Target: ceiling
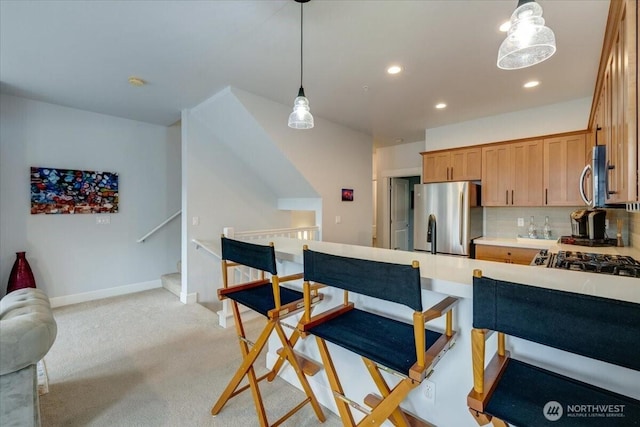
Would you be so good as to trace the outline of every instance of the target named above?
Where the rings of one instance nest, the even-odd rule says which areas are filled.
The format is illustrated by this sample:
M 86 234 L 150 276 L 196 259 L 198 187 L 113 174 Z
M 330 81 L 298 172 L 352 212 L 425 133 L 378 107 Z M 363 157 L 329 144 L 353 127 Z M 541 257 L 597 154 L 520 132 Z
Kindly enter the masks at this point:
M 314 0 L 304 5 L 304 85 L 313 115 L 370 134 L 376 147 L 424 140 L 425 129 L 483 117 L 593 96 L 609 4 L 609 0 L 539 0 L 547 25 L 555 32 L 558 53 L 539 65 L 511 72 L 496 68 L 497 50 L 505 35 L 497 30 L 517 6 L 516 0 L 470 1 Z M 0 90 L 4 93 L 155 124 L 170 125 L 179 120 L 181 109 L 194 107 L 227 86 L 233 86 L 291 107 L 300 83 L 300 5 L 292 0 L 222 1 L 22 1 L 0 0 Z M 126 80 L 135 74 L 149 83 L 142 87 L 130 86 Z M 392 77 L 385 70 L 390 64 L 400 64 L 405 71 Z M 524 90 L 522 85 L 533 78 L 542 83 L 534 89 Z M 442 101 L 449 107 L 438 111 L 433 106 Z

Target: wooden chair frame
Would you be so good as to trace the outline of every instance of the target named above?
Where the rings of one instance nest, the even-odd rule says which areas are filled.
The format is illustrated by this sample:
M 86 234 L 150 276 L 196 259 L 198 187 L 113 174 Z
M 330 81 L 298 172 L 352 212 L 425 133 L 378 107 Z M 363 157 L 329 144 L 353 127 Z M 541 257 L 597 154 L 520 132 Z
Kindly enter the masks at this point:
M 361 355 L 363 361 L 380 395 L 372 394 L 367 395 L 364 402 L 371 410 L 346 397 L 325 340 L 316 335 L 316 340 L 332 392 L 342 421 L 345 426 L 379 426 L 388 419 L 396 426 L 405 427 L 429 426 L 432 425 L 401 409 L 400 404 L 412 390 L 420 385 L 422 381 L 430 375 L 435 365 L 449 348 L 453 346 L 455 333 L 452 327 L 452 310 L 458 300 L 453 297 L 447 297 L 425 311 L 414 311 L 413 316 L 413 326 L 417 361 L 408 372 L 396 372 Z M 342 315 L 355 308 L 354 303 L 349 300 L 349 291 L 343 289 L 343 303 L 312 317 L 311 312 L 312 291 L 325 285 L 304 280 L 305 313 L 299 326 L 304 336 L 309 330 L 322 323 Z M 426 335 L 425 330 L 426 322 L 445 315 L 446 330 L 437 341 L 425 351 L 417 350 L 425 348 Z M 400 379 L 394 387 L 389 386 L 382 375 L 381 370 L 390 373 Z M 356 424 L 350 408 L 354 408 L 365 414 L 364 418 Z M 412 268 L 419 268 L 419 262 L 413 261 Z
M 484 413 L 484 409 L 487 404 L 498 381 L 507 363 L 510 356 L 510 352 L 506 350 L 506 335 L 501 332 L 497 332 L 497 350 L 489 363 L 485 367 L 485 358 L 486 340 L 495 332 L 487 329 L 479 329 L 473 328 L 471 332 L 472 358 L 473 380 L 473 388 L 468 395 L 467 400 L 469 411 L 479 425 L 483 426 L 490 423 L 496 427 L 505 427 L 509 425 L 502 420 Z M 473 273 L 474 277 L 482 277 L 482 271 L 476 269 Z
M 217 415 L 229 400 L 247 389 L 251 390 L 260 425 L 265 427 L 270 425 L 268 420 L 258 383 L 265 379 L 270 382 L 275 378 L 286 362 L 290 363 L 306 395 L 305 399 L 270 426 L 276 426 L 282 423 L 306 404 L 310 403 L 319 421 L 324 422 L 326 418 L 308 382 L 306 375 L 313 375 L 319 370 L 318 366 L 294 351 L 294 347 L 302 335 L 297 327 L 288 338 L 280 321 L 305 309 L 304 299 L 298 300 L 282 305 L 280 297 L 280 283 L 302 279 L 302 273 L 281 277 L 274 273 L 268 279 L 264 271 L 260 271 L 260 279 L 233 285 L 229 285 L 229 270 L 244 264 L 223 259 L 222 264 L 223 288 L 217 290 L 219 300 L 229 298 L 231 305 L 241 352 L 243 360 L 240 366 L 211 410 L 213 416 Z M 275 307 L 268 312 L 266 325 L 254 344 L 247 339 L 242 321 L 239 304 L 232 298 L 235 292 L 256 288 L 270 284 L 274 297 Z M 265 347 L 273 331 L 275 331 L 283 347 L 278 352 L 278 358 L 271 369 L 264 375 L 257 378 L 254 367 L 254 363 Z M 310 303 L 311 308 L 321 301 L 322 297 L 317 291 L 310 298 Z M 248 380 L 248 384 L 240 385 L 245 376 Z M 269 243 L 272 248 L 274 243 Z

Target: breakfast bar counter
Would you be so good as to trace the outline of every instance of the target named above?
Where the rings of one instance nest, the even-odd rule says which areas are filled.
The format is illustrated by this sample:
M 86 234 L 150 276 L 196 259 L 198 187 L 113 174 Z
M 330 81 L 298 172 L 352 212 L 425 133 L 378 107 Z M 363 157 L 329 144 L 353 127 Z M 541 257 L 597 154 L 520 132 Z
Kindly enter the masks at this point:
M 270 241 L 274 242 L 277 260 L 302 265 L 302 247 L 305 243 L 310 249 L 342 256 L 368 259 L 377 261 L 408 264 L 415 260 L 419 261 L 423 285 L 423 289 L 464 298 L 471 298 L 473 269 L 481 269 L 484 275 L 497 279 L 553 289 L 579 293 L 626 301 L 640 303 L 640 280 L 628 277 L 621 277 L 583 272 L 561 270 L 477 260 L 464 257 L 440 254 L 434 255 L 424 252 L 412 252 L 317 241 L 303 241 L 296 239 L 278 237 L 262 241 L 257 240 L 252 242 L 266 244 Z M 631 251 L 635 255 L 638 250 L 627 248 L 626 254 Z

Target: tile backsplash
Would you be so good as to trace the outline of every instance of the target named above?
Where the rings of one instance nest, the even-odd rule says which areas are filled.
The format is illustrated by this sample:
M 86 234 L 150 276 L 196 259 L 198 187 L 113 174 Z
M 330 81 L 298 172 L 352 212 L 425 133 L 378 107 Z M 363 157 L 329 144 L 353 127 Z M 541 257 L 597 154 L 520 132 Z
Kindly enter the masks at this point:
M 526 236 L 531 215 L 534 216 L 534 222 L 540 236 L 546 215 L 549 217 L 549 223 L 551 227 L 553 237 L 557 238 L 561 236 L 571 235 L 570 213 L 578 209 L 585 209 L 581 206 L 574 207 L 508 207 L 484 208 L 485 237 L 514 238 L 519 235 Z M 640 247 L 640 213 L 631 214 L 621 209 L 607 209 L 607 218 L 609 222 L 608 237 L 616 238 L 616 220 L 619 218 L 623 220 L 622 238 L 626 246 Z M 518 227 L 517 218 L 524 218 L 524 227 Z

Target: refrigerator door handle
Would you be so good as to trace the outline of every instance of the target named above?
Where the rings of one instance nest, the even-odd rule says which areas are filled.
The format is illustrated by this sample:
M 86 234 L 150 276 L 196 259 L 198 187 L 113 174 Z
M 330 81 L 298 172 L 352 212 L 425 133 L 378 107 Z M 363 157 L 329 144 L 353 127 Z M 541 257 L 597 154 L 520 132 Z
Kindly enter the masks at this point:
M 463 239 L 464 217 L 463 212 L 464 206 L 464 192 L 460 192 L 460 196 L 459 201 L 460 199 L 459 214 L 460 218 L 459 223 L 459 243 L 462 247 L 463 243 Z

